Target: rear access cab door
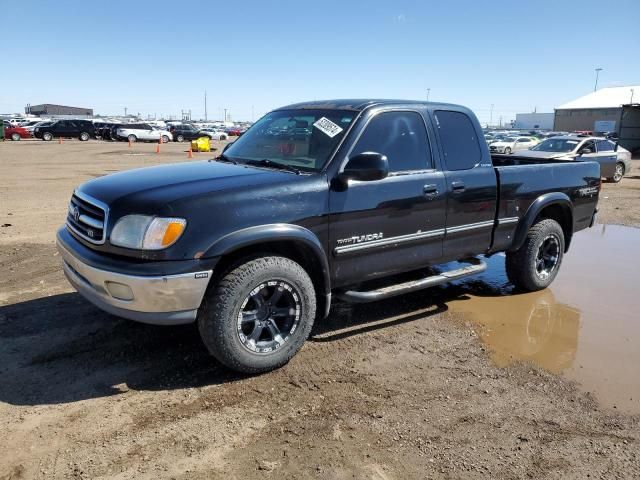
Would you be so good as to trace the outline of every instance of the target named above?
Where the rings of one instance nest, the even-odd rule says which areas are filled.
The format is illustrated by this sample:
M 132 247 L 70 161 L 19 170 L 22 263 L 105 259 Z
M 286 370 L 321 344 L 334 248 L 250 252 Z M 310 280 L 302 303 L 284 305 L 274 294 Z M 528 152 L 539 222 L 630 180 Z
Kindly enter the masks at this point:
M 441 108 L 436 107 L 431 113 L 437 137 L 442 166 L 446 180 L 446 235 L 444 239 L 443 258 L 447 261 L 480 254 L 488 250 L 491 245 L 498 197 L 497 178 L 491 160 L 490 154 L 483 137 L 481 128 L 474 115 L 462 107 L 450 106 L 446 105 Z
M 442 256 L 442 243 L 445 231 L 446 195 L 446 182 L 439 165 L 432 142 L 433 130 L 429 120 L 421 110 L 407 106 L 407 108 L 378 108 L 367 111 L 347 137 L 347 143 L 337 154 L 328 173 L 330 181 L 329 202 L 329 232 L 328 245 L 333 285 L 337 287 L 422 267 L 440 260 Z M 338 173 L 343 170 L 349 159 L 362 152 L 376 152 L 386 156 L 389 163 L 389 175 L 381 180 L 369 181 L 349 180 L 345 186 L 336 180 Z

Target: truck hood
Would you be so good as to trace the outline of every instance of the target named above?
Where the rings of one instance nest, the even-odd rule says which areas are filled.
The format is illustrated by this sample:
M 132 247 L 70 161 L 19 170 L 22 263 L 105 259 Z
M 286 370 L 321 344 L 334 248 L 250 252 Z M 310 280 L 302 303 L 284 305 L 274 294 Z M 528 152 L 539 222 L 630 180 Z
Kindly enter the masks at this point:
M 289 173 L 241 165 L 236 165 L 213 161 L 200 161 L 165 165 L 129 170 L 96 178 L 81 185 L 77 190 L 112 207 L 117 206 L 125 210 L 135 210 L 140 213 L 157 213 L 158 209 L 174 201 L 197 195 L 242 187 L 247 188 L 265 183 L 294 181 L 299 176 Z

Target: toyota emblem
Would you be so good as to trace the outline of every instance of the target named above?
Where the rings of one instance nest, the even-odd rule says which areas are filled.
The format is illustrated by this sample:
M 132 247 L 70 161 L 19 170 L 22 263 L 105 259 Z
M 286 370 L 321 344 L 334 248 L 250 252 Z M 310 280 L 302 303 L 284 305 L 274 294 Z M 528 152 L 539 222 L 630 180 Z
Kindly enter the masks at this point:
M 75 222 L 77 222 L 79 221 L 80 213 L 78 207 L 74 206 L 71 209 L 71 215 Z

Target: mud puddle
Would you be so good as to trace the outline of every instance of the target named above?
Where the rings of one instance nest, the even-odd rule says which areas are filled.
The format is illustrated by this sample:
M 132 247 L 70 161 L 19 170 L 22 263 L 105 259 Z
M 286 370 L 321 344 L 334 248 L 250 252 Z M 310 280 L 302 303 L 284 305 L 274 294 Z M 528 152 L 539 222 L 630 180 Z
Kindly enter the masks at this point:
M 443 288 L 446 297 L 454 297 L 446 302 L 451 311 L 459 313 L 479 326 L 478 331 L 480 337 L 490 350 L 493 360 L 502 367 L 516 361 L 529 361 L 553 372 L 560 373 L 578 382 L 585 391 L 592 392 L 602 404 L 628 412 L 640 413 L 640 229 L 610 225 L 599 225 L 575 235 L 568 255 L 564 257 L 560 272 L 550 288 L 536 293 L 514 294 L 505 274 L 503 254 L 488 259 L 489 268 L 482 274 Z

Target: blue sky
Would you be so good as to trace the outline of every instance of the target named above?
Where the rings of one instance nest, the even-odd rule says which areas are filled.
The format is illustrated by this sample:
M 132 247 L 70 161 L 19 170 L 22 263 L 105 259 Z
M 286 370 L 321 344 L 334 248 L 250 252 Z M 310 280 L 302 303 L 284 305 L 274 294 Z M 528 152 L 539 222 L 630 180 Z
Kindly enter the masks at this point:
M 0 13 L 0 33 L 3 38 L 3 58 L 0 64 L 0 113 L 20 112 L 25 104 L 54 103 L 91 107 L 101 114 L 131 113 L 173 115 L 191 109 L 194 117 L 204 117 L 203 91 L 207 90 L 209 118 L 219 117 L 226 107 L 234 120 L 248 120 L 278 106 L 307 99 L 369 97 L 425 99 L 429 88 L 431 100 L 465 104 L 474 110 L 482 122 L 488 121 L 493 103 L 493 120 L 514 118 L 516 112 L 545 111 L 593 90 L 596 67 L 602 67 L 599 86 L 640 84 L 640 36 L 638 32 L 640 1 L 455 1 L 252 1 L 225 2 L 133 1 L 36 1 L 4 1 Z

